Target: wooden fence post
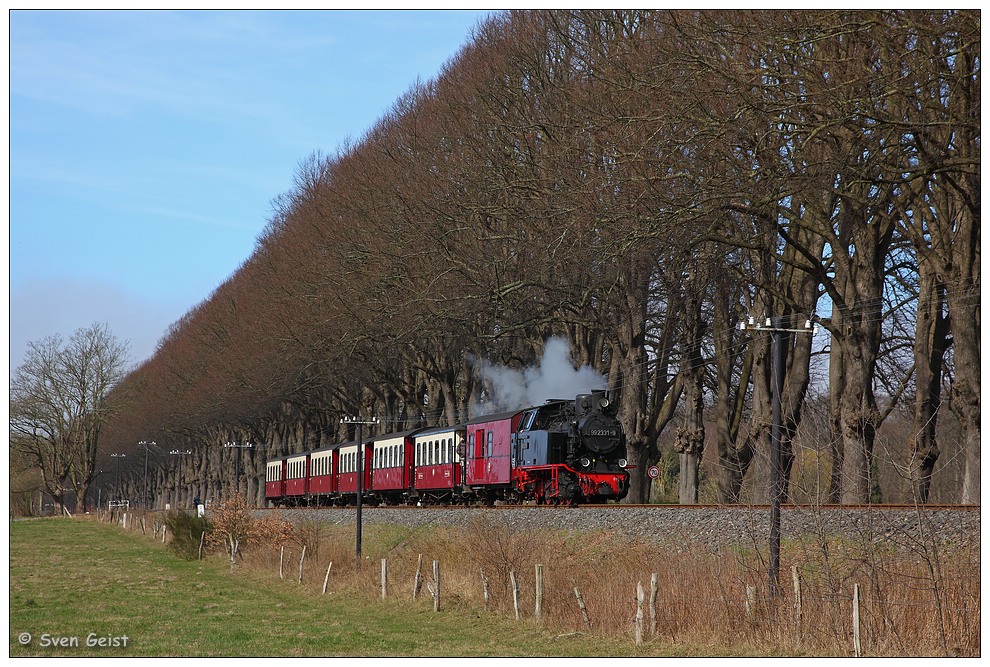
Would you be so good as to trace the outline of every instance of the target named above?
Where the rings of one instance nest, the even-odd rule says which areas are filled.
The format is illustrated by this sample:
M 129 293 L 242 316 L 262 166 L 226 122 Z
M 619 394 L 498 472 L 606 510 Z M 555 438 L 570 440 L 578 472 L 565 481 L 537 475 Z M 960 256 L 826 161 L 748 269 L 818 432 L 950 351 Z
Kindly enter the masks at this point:
M 590 620 L 587 608 L 579 589 L 575 586 L 574 592 L 582 617 L 583 624 L 586 629 L 590 628 Z
M 659 588 L 658 573 L 652 573 L 651 576 L 649 605 L 650 619 L 650 632 L 651 636 L 655 636 L 657 633 L 657 603 Z
M 284 551 L 285 553 L 284 545 L 282 545 L 280 551 L 279 572 L 280 580 L 284 580 L 283 566 L 284 560 Z
M 745 605 L 747 621 L 751 625 L 755 624 L 756 589 L 756 587 L 748 585 L 746 587 L 746 596 Z
M 383 601 L 386 599 L 387 593 L 387 559 L 383 558 L 381 560 L 381 597 Z
M 323 585 L 322 594 L 325 595 L 327 591 L 328 583 L 331 570 L 332 566 L 332 561 L 330 561 L 326 573 Z
M 481 567 L 480 573 L 482 582 L 483 590 L 483 595 L 484 611 L 488 611 L 489 601 L 489 581 L 482 568 Z
M 198 560 L 202 560 L 202 554 L 206 531 L 205 533 L 205 529 L 203 533 L 201 533 L 201 537 L 198 552 Z
M 307 545 L 303 545 L 301 556 L 299 563 L 298 578 L 298 583 L 302 584 L 304 561 L 307 549 Z
M 535 567 L 535 574 L 536 580 L 535 584 L 536 588 L 535 593 L 535 608 L 534 615 L 537 620 L 541 620 L 542 616 L 543 584 L 543 566 L 538 563 Z
M 636 599 L 637 603 L 635 621 L 635 642 L 637 645 L 642 644 L 643 640 L 644 618 L 644 614 L 643 607 L 645 596 L 644 590 L 641 582 L 637 582 L 636 593 Z
M 520 620 L 520 611 L 519 604 L 520 598 L 519 585 L 514 571 L 510 571 L 510 582 L 512 590 L 514 610 L 516 620 Z
M 440 591 L 441 587 L 440 578 L 440 568 L 439 561 L 435 560 L 434 559 L 433 564 L 434 601 L 434 611 L 438 612 L 440 608 Z
M 853 599 L 852 605 L 853 633 L 854 653 L 855 657 L 861 657 L 862 653 L 861 646 L 860 621 L 860 588 L 859 584 L 854 584 Z
M 416 600 L 422 584 L 422 576 L 421 572 L 423 559 L 423 555 L 419 554 L 414 580 L 412 595 L 412 599 Z
M 802 640 L 802 618 L 803 614 L 802 601 L 801 581 L 799 572 L 797 566 L 795 565 L 791 567 L 794 592 L 794 618 L 796 634 L 799 642 Z

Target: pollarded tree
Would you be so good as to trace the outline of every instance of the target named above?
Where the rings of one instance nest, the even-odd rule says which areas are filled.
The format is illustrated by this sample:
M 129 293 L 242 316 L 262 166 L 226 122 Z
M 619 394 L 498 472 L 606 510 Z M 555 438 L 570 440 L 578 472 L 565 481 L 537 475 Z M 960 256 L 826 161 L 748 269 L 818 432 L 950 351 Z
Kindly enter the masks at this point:
M 78 507 L 84 504 L 87 489 L 93 479 L 101 431 L 108 420 L 119 408 L 124 398 L 119 395 L 109 398 L 111 391 L 124 376 L 129 346 L 115 337 L 105 324 L 97 323 L 87 328 L 79 328 L 66 343 L 57 334 L 30 344 L 25 362 L 17 369 L 11 383 L 10 404 L 10 447 L 28 458 L 41 473 L 44 488 L 59 505 L 64 505 L 64 493 L 70 491 L 75 494 Z

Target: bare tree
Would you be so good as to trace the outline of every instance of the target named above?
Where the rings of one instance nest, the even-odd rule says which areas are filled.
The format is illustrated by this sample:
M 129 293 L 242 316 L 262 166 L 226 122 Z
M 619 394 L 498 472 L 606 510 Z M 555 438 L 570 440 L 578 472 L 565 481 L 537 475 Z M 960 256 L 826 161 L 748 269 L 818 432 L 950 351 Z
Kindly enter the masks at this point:
M 93 479 L 101 429 L 120 406 L 121 397 L 107 398 L 112 389 L 124 376 L 128 345 L 115 337 L 105 324 L 99 323 L 78 330 L 65 343 L 58 334 L 30 344 L 26 360 L 16 371 L 11 384 L 10 405 L 10 447 L 24 456 L 41 472 L 44 488 L 61 507 L 65 505 L 64 493 L 74 492 L 78 507 L 85 503 L 86 491 Z

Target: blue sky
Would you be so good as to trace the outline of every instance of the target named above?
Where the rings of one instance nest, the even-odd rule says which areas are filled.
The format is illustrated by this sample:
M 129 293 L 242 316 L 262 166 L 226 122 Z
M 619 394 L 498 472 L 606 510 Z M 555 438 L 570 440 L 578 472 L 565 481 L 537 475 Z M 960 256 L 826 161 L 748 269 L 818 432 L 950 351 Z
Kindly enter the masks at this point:
M 66 338 L 75 330 L 99 321 L 130 343 L 134 363 L 149 357 L 166 328 L 209 294 L 251 255 L 255 240 L 270 218 L 272 199 L 291 188 L 297 164 L 315 151 L 332 153 L 347 139 L 358 139 L 418 79 L 428 81 L 468 41 L 471 29 L 489 13 L 483 10 L 351 11 L 14 11 L 9 14 L 10 58 L 9 232 L 10 368 L 20 365 L 28 343 L 57 333 Z

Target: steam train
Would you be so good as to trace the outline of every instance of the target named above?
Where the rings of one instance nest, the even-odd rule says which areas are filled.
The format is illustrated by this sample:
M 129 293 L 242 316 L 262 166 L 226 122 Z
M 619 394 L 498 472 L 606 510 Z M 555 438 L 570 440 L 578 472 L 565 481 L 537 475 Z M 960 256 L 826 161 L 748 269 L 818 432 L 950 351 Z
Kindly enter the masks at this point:
M 551 400 L 542 405 L 478 418 L 458 425 L 392 433 L 268 460 L 266 467 L 266 495 L 268 506 L 355 505 L 360 488 L 362 502 L 387 505 L 467 504 L 504 502 L 572 505 L 620 500 L 629 492 L 625 435 L 606 391 L 578 395 L 575 400 Z

